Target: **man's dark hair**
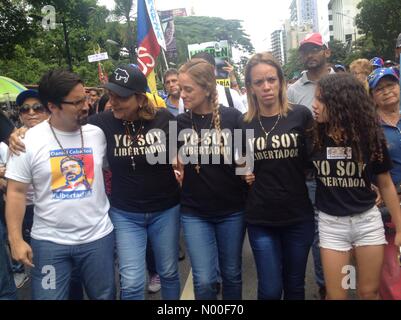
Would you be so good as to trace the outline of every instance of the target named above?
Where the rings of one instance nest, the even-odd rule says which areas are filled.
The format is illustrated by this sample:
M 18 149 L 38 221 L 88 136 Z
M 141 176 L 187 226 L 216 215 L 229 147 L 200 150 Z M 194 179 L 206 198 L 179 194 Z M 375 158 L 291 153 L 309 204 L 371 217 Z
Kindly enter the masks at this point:
M 73 88 L 79 84 L 84 84 L 80 77 L 76 74 L 65 70 L 59 69 L 57 70 L 52 70 L 45 73 L 40 80 L 38 90 L 40 99 L 45 107 L 48 108 L 48 104 L 49 102 L 53 103 L 58 106 L 60 106 L 61 102 L 73 89 Z
M 209 53 L 207 52 L 199 52 L 192 56 L 192 59 L 196 58 L 205 60 L 209 63 L 215 68 L 216 66 L 215 58 Z
M 177 75 L 177 77 L 179 73 L 177 69 L 171 68 L 172 69 L 168 69 L 164 74 L 163 79 L 163 83 L 167 82 L 166 81 L 166 78 L 172 75 Z

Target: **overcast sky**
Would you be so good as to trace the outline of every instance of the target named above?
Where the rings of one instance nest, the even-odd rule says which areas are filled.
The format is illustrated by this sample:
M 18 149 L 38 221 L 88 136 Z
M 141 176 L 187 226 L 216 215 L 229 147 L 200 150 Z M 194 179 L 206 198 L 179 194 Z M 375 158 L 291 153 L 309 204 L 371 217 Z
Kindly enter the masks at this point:
M 280 26 L 284 19 L 289 18 L 289 8 L 291 0 L 155 0 L 157 10 L 166 10 L 186 7 L 188 14 L 191 7 L 194 7 L 196 15 L 200 15 L 221 17 L 227 19 L 238 19 L 244 21 L 243 25 L 246 31 L 250 36 L 252 42 L 257 52 L 264 51 L 270 49 L 270 34 Z M 98 3 L 106 6 L 110 9 L 114 7 L 114 0 L 99 0 Z

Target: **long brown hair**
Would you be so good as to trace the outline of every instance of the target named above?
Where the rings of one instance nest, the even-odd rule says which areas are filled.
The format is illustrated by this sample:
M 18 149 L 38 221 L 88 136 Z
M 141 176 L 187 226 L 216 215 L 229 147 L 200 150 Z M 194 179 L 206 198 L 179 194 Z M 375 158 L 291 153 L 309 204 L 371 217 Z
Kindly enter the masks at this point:
M 319 124 L 315 123 L 313 139 L 314 150 L 321 150 L 324 146 L 324 139 L 330 133 L 337 145 L 346 147 L 351 146 L 355 155 L 355 159 L 360 162 L 371 161 L 383 161 L 383 153 L 382 146 L 385 140 L 384 135 L 380 126 L 376 112 L 374 103 L 366 91 L 363 84 L 350 74 L 344 73 L 325 76 L 317 83 L 317 99 L 325 105 L 325 111 L 328 117 L 328 122 Z
M 246 66 L 245 73 L 245 83 L 248 94 L 247 98 L 248 102 L 248 111 L 245 116 L 244 121 L 250 123 L 260 112 L 260 107 L 256 96 L 252 92 L 252 79 L 251 75 L 252 69 L 256 66 L 260 64 L 266 64 L 271 66 L 276 69 L 279 80 L 280 85 L 279 100 L 280 108 L 280 112 L 282 116 L 286 116 L 288 112 L 291 108 L 288 102 L 287 95 L 287 91 L 284 73 L 280 65 L 271 53 L 265 52 L 259 53 L 251 57 Z
M 218 95 L 216 87 L 216 80 L 214 68 L 212 65 L 203 59 L 194 58 L 196 59 L 192 59 L 186 63 L 179 69 L 179 73 L 183 73 L 188 74 L 195 83 L 201 87 L 207 92 L 209 93 L 208 100 L 209 105 L 211 105 L 213 109 L 214 126 L 218 133 L 221 134 L 221 121 L 218 100 Z

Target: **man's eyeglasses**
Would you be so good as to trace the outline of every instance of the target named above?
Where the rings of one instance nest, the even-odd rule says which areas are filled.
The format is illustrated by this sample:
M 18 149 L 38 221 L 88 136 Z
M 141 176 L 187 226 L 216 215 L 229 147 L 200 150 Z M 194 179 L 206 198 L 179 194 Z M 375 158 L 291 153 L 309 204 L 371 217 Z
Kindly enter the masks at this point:
M 87 100 L 87 98 L 85 97 L 81 99 L 76 101 L 64 101 L 66 100 L 61 101 L 62 104 L 66 104 L 73 105 L 76 107 L 82 106 L 86 104 Z
M 41 112 L 39 113 L 45 112 L 45 108 L 42 104 L 38 103 L 36 103 L 32 105 L 25 104 L 23 105 L 19 108 L 19 113 L 21 114 L 25 114 L 29 113 L 31 109 L 35 112 Z

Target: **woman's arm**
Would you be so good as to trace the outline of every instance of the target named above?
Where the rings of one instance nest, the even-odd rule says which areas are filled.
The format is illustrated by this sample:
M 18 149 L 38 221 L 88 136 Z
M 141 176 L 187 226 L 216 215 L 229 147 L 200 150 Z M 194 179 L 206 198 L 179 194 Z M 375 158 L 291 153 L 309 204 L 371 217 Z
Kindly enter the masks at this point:
M 379 189 L 381 195 L 389 211 L 392 218 L 392 221 L 396 228 L 395 245 L 401 246 L 401 212 L 400 203 L 395 187 L 393 183 L 389 171 L 381 174 L 377 175 L 377 185 Z

